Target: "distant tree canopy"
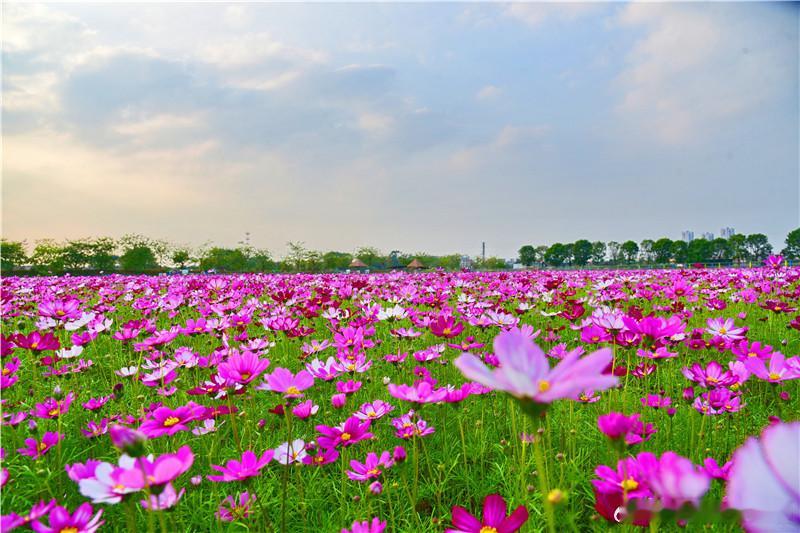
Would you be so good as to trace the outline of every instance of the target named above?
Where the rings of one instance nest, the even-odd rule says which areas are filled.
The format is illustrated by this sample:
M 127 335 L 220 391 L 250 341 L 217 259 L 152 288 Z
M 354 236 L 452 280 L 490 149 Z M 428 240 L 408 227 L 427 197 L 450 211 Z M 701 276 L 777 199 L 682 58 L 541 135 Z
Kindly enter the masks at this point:
M 361 247 L 354 252 L 309 250 L 302 242 L 287 242 L 288 252 L 282 261 L 275 261 L 268 251 L 247 246 L 228 248 L 207 244 L 196 250 L 139 235 L 130 234 L 116 240 L 109 237 L 75 239 L 58 242 L 51 239 L 37 240 L 30 250 L 24 241 L 2 240 L 0 247 L 0 268 L 5 273 L 26 269 L 38 274 L 60 274 L 66 272 L 151 272 L 172 268 L 187 268 L 225 272 L 326 272 L 348 270 L 353 259 L 358 258 L 371 270 L 403 268 L 416 258 L 427 268 L 460 269 L 463 257 L 459 254 L 437 256 L 422 252 L 405 253 L 395 249 L 386 255 L 375 247 Z M 632 240 L 603 242 L 580 239 L 572 243 L 555 243 L 549 246 L 522 245 L 518 252 L 518 262 L 524 266 L 543 264 L 552 266 L 602 264 L 728 263 L 733 262 L 759 263 L 774 251 L 765 234 L 736 234 L 728 238 L 696 239 L 689 242 L 662 237 L 655 240 L 645 239 L 638 243 Z M 789 232 L 782 253 L 788 260 L 800 260 L 800 227 Z M 474 258 L 471 262 L 474 269 L 510 269 L 509 261 L 496 257 Z

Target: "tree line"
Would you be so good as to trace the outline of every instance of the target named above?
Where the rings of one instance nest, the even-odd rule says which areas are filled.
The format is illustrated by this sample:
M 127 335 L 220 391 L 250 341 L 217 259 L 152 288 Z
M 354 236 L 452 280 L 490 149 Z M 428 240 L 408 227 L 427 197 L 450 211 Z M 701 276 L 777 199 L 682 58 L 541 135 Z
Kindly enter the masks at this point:
M 638 243 L 632 240 L 628 240 L 621 243 L 614 241 L 606 242 L 581 239 L 571 243 L 555 243 L 549 246 L 524 245 L 519 250 L 519 262 L 526 267 L 541 264 L 555 266 L 574 265 L 578 266 L 612 264 L 655 264 L 732 263 L 761 262 L 774 251 L 765 234 L 756 233 L 748 235 L 737 234 L 727 238 L 718 238 L 711 240 L 699 238 L 689 242 L 664 238 L 656 240 L 646 239 Z M 800 260 L 800 227 L 788 233 L 785 242 L 786 246 L 781 253 L 786 259 Z
M 60 274 L 66 272 L 104 272 L 153 273 L 173 269 L 228 272 L 326 272 L 347 270 L 355 257 L 372 270 L 385 270 L 404 267 L 414 259 L 421 261 L 425 267 L 458 270 L 461 266 L 462 256 L 458 254 L 438 256 L 425 253 L 411 254 L 395 250 L 386 255 L 374 247 L 362 247 L 353 252 L 329 251 L 323 252 L 309 249 L 301 242 L 287 242 L 288 254 L 281 260 L 274 259 L 269 251 L 242 244 L 233 248 L 207 244 L 195 249 L 139 235 L 126 235 L 119 239 L 104 237 L 57 241 L 50 239 L 36 241 L 29 252 L 26 242 L 3 239 L 0 248 L 1 269 L 5 272 L 28 271 L 37 274 Z M 508 268 L 505 260 L 494 257 L 475 259 L 473 266 L 481 269 L 497 269 Z

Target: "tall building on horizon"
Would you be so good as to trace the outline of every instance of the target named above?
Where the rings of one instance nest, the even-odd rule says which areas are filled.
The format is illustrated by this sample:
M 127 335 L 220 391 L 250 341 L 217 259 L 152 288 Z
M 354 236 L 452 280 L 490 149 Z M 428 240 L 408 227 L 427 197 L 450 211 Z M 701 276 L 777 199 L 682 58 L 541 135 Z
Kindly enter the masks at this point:
M 732 236 L 736 234 L 734 228 L 730 227 L 724 227 L 720 230 L 720 234 L 721 238 L 728 239 Z
M 701 234 L 701 238 L 710 241 L 714 240 L 714 234 L 710 232 L 705 232 Z
M 684 230 L 682 233 L 682 240 L 688 243 L 694 240 L 694 232 L 690 230 Z

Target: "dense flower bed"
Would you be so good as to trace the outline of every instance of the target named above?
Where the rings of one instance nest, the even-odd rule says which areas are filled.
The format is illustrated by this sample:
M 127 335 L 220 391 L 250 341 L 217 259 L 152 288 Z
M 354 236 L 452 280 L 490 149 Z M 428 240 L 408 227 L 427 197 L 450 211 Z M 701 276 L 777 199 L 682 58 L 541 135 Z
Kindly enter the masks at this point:
M 137 276 L 5 278 L 2 289 L 2 531 L 28 526 L 37 531 L 153 530 L 168 531 L 439 531 L 500 532 L 550 530 L 560 527 L 603 530 L 614 524 L 736 528 L 742 523 L 752 531 L 797 530 L 800 525 L 800 411 L 797 380 L 800 376 L 800 271 L 772 258 L 763 268 L 710 270 L 475 273 L 444 272 L 332 275 Z

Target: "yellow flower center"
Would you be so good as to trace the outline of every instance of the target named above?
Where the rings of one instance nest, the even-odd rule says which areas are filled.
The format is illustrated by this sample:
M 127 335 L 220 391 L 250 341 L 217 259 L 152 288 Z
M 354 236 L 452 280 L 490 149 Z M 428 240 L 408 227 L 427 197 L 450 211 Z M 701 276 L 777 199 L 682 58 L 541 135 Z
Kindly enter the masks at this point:
M 712 383 L 716 383 L 719 381 L 716 377 L 710 376 L 706 378 L 707 382 Z
M 725 329 L 724 327 L 719 329 L 719 333 L 722 335 L 725 335 L 727 332 L 726 327 Z
M 180 419 L 179 418 L 174 416 L 171 416 L 164 420 L 163 425 L 166 427 L 171 427 L 179 423 Z
M 58 416 L 60 412 L 58 408 L 57 407 L 52 409 L 47 413 L 51 416 Z
M 350 440 L 352 436 L 348 433 L 345 432 L 341 434 L 341 440 L 344 441 L 348 441 Z
M 622 481 L 621 485 L 624 491 L 627 492 L 635 490 L 638 488 L 639 484 L 637 481 L 631 478 L 629 478 Z
M 751 352 L 747 354 L 749 356 L 747 357 L 754 358 L 758 356 L 759 355 L 755 352 Z
M 79 529 L 73 526 L 69 526 L 69 527 L 62 528 L 59 533 L 79 533 Z
M 2 375 L 8 375 L 12 372 L 7 368 L 3 368 L 2 371 Z
M 286 389 L 287 394 L 296 395 L 300 394 L 300 390 L 296 387 L 295 386 L 291 386 Z
M 538 388 L 539 392 L 545 392 L 549 390 L 551 386 L 550 382 L 545 380 L 540 380 L 538 384 Z
M 380 470 L 376 469 L 372 469 L 368 471 L 367 474 L 371 476 L 376 476 L 380 474 L 381 472 Z
M 779 380 L 781 376 L 778 374 L 774 372 L 769 374 L 769 379 L 772 380 Z
M 738 383 L 733 383 L 729 388 L 734 391 L 738 390 L 740 386 L 740 384 Z
M 37 349 L 38 347 L 38 342 L 35 342 L 31 344 L 31 349 Z
M 46 448 L 47 450 L 47 444 L 44 442 L 40 442 L 37 447 L 39 451 L 44 451 Z
M 443 331 L 444 334 L 447 335 L 451 334 L 452 330 L 449 328 L 445 328 Z
M 241 378 L 244 380 L 250 379 L 251 375 L 249 372 L 244 372 L 246 373 L 241 374 Z
M 483 526 L 479 531 L 479 533 L 498 533 L 498 531 L 496 528 L 488 526 Z
M 377 415 L 377 413 L 373 410 L 371 410 L 367 412 L 368 417 L 376 417 Z
M 118 483 L 113 486 L 113 488 L 116 492 L 120 492 L 124 490 L 125 488 L 125 486 L 121 484 Z

